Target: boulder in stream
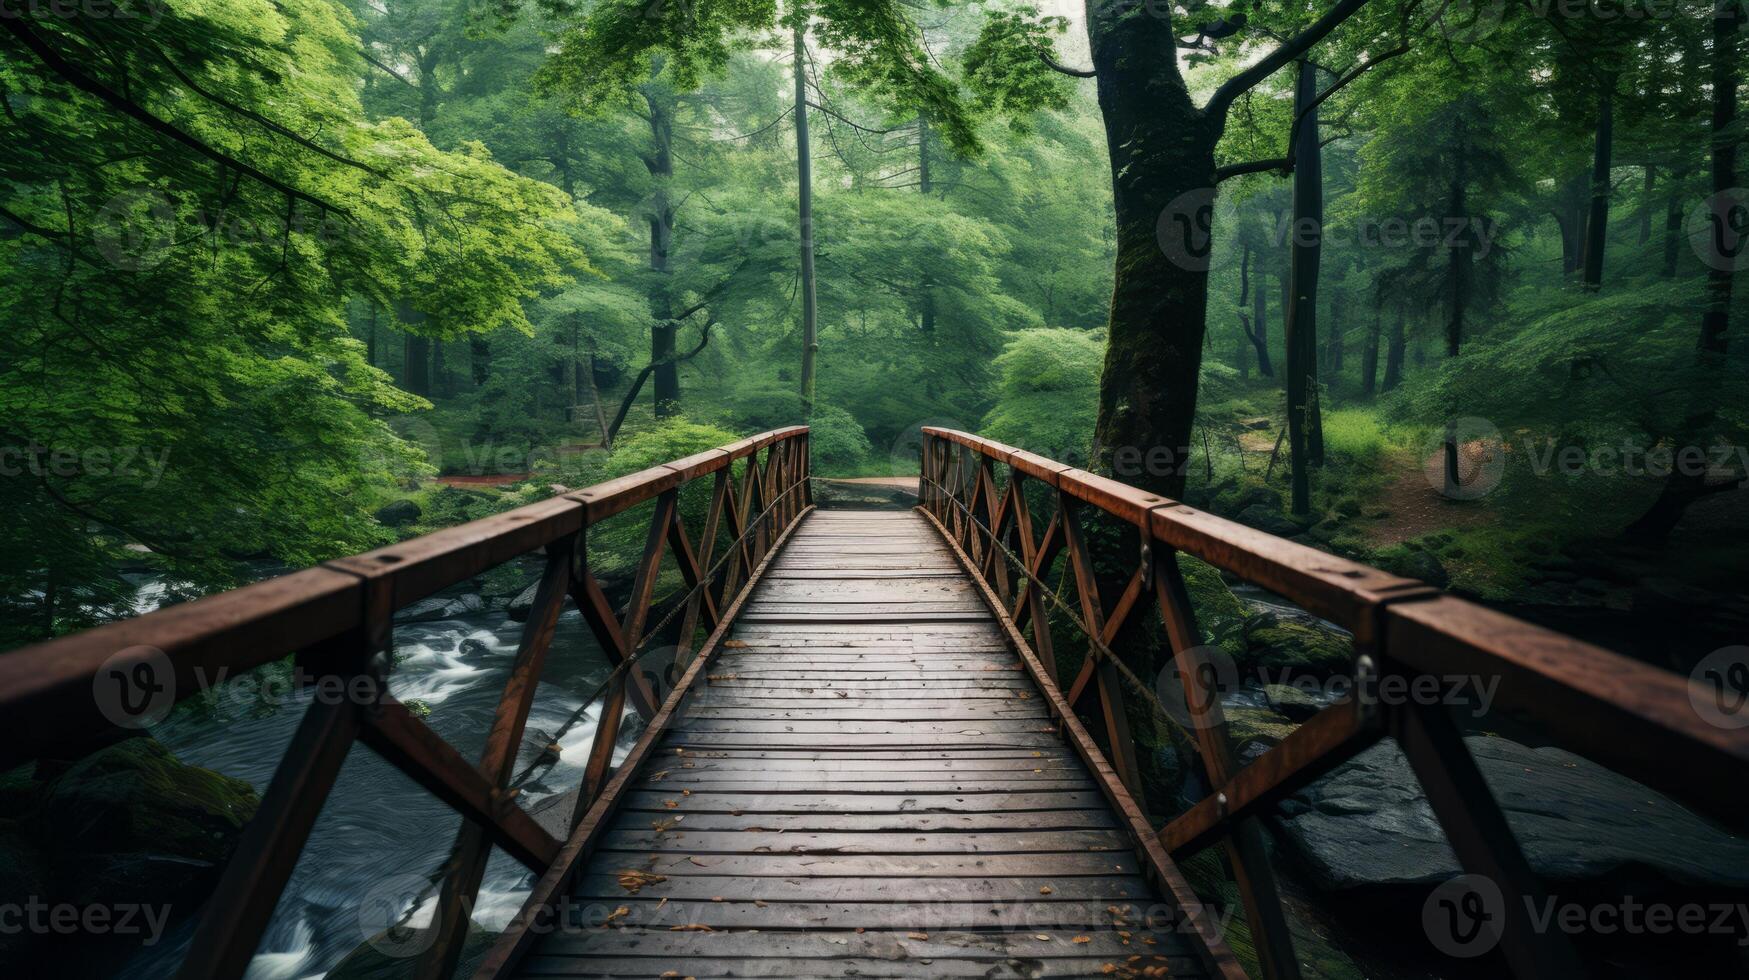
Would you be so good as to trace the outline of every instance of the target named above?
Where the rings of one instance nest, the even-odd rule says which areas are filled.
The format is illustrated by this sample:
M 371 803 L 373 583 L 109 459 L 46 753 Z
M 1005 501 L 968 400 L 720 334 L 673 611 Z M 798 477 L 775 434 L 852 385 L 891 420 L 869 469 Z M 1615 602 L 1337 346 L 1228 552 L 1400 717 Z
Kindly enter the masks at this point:
M 1684 885 L 1709 885 L 1732 889 L 1749 889 L 1749 841 L 1730 835 L 1643 785 L 1556 747 L 1532 748 L 1504 738 L 1476 735 L 1464 739 L 1538 876 L 1553 882 L 1586 882 L 1626 875 L 1646 875 Z M 1376 744 L 1284 803 L 1277 821 L 1282 837 L 1320 889 L 1336 891 L 1382 886 L 1431 886 L 1458 875 L 1460 868 L 1403 753 L 1392 740 Z

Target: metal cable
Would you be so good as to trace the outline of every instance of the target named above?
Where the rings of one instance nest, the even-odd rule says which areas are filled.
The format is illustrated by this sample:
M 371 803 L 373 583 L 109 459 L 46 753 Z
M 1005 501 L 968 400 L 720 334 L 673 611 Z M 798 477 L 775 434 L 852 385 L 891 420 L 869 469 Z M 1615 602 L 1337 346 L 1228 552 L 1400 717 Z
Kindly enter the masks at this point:
M 977 519 L 974 513 L 947 488 L 934 480 L 920 478 L 941 492 L 945 499 L 963 512 L 971 525 L 984 532 L 991 542 L 1043 596 L 1067 615 L 1071 625 L 1088 639 L 1090 655 L 1098 657 L 1115 667 L 1121 679 L 1139 693 L 1153 713 L 1169 722 L 1195 746 L 1195 733 L 1191 727 L 1172 715 L 1153 688 L 1136 675 L 1117 653 L 1110 649 L 1071 606 L 1028 568 L 1026 561 L 1001 542 L 990 528 Z M 1049 629 L 1049 622 L 1041 624 L 1034 616 L 1034 629 Z M 1019 501 L 1016 506 L 1025 506 L 1024 501 Z

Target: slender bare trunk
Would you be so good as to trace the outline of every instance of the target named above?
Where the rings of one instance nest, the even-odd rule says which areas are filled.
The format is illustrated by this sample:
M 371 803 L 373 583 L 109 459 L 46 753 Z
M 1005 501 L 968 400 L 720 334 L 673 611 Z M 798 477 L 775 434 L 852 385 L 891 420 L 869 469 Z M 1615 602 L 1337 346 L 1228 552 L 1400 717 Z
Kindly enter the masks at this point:
M 802 350 L 800 392 L 804 420 L 811 417 L 815 400 L 815 363 L 818 347 L 817 304 L 814 255 L 812 174 L 808 124 L 805 31 L 799 24 L 793 31 L 795 107 L 794 111 L 797 148 L 798 206 L 800 249 L 800 285 L 802 296 Z

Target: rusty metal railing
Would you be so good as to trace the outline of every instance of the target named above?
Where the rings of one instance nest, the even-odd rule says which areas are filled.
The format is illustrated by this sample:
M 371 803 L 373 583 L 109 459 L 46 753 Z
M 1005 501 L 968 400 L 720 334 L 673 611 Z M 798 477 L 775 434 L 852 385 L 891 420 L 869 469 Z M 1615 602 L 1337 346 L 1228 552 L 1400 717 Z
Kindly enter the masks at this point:
M 647 627 L 663 555 L 671 554 L 688 589 L 680 616 L 678 667 L 687 666 L 689 644 L 700 623 L 718 631 L 762 560 L 811 507 L 808 429 L 792 426 L 443 531 L 0 656 L 0 770 L 115 728 L 93 690 L 107 675 L 181 699 L 204 689 L 204 681 L 253 669 L 292 653 L 313 682 L 339 685 L 353 696 L 313 699 L 203 913 L 179 975 L 194 978 L 242 976 L 352 743 L 360 740 L 466 818 L 446 866 L 432 928 L 437 936 L 414 969 L 417 977 L 451 976 L 468 933 L 466 919 L 494 844 L 539 874 L 558 862 L 563 845 L 516 804 L 509 782 L 555 624 L 568 596 L 615 665 L 571 820 L 573 829 L 603 793 L 627 698 L 648 719 L 662 707 L 648 677 L 630 664 L 654 630 Z M 544 548 L 546 564 L 479 763 L 465 758 L 387 691 L 393 612 L 511 559 Z M 589 568 L 588 530 L 610 517 L 652 500 L 654 509 L 623 620 Z M 709 476 L 711 500 L 695 546 L 680 516 L 680 488 Z M 720 584 L 711 587 L 712 553 L 724 525 L 730 543 Z M 732 467 L 744 461 L 738 488 Z
M 1454 675 L 1499 677 L 1495 705 L 1532 714 L 1548 736 L 1609 767 L 1729 822 L 1740 819 L 1741 788 L 1749 771 L 1749 730 L 1712 725 L 1694 710 L 1688 679 L 1447 595 L 1429 585 L 1307 547 L 1052 460 L 963 432 L 924 428 L 919 507 L 955 546 L 1018 636 L 1031 621 L 1031 644 L 1053 679 L 1058 671 L 1047 619 L 1056 596 L 1044 582 L 1062 554 L 1080 606 L 1067 611 L 1090 641 L 1078 675 L 1064 685 L 1070 706 L 1096 698 L 1113 766 L 1132 794 L 1141 797 L 1140 776 L 1122 697 L 1123 675 L 1135 675 L 1112 648 L 1123 630 L 1141 622 L 1151 601 L 1159 610 L 1211 793 L 1160 829 L 1159 842 L 1175 860 L 1217 844 L 1225 846 L 1265 976 L 1297 978 L 1299 970 L 1256 818 L 1388 733 L 1399 743 L 1464 870 L 1493 879 L 1505 898 L 1500 947 L 1514 975 L 1527 978 L 1582 975 L 1576 954 L 1560 932 L 1535 929 L 1529 915 L 1542 890 L 1449 713 L 1440 704 L 1382 703 L 1377 684 L 1386 676 Z M 1175 556 L 1181 552 L 1262 587 L 1353 633 L 1353 693 L 1319 712 L 1248 765 L 1238 766 L 1189 592 Z M 1103 606 L 1083 520 L 1089 507 L 1127 525 L 1141 541 L 1140 559 L 1112 607 Z M 1041 534 L 1026 495 L 1032 486 L 1055 506 Z

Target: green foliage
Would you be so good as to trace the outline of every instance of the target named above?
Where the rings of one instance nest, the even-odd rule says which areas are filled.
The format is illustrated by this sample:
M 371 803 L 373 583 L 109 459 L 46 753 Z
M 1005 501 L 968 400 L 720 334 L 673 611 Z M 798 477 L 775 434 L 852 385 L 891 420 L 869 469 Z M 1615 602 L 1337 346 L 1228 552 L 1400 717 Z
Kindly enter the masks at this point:
M 866 459 L 871 450 L 869 441 L 861 426 L 849 412 L 834 406 L 818 405 L 808 420 L 810 452 L 815 469 L 825 472 L 852 470 Z
M 998 400 L 980 428 L 982 435 L 1049 457 L 1066 460 L 1084 460 L 1091 443 L 1096 414 L 1098 377 L 1103 358 L 1103 337 L 1098 333 L 1056 328 L 1040 328 L 1014 332 L 1003 353 L 996 359 Z
M 1059 16 L 1041 16 L 1035 7 L 988 11 L 983 29 L 964 55 L 964 73 L 968 87 L 973 91 L 976 105 L 982 110 L 1008 113 L 1022 131 L 1030 114 L 1042 109 L 1062 110 L 1069 105 L 1068 80 L 1047 66 L 1042 56 L 1054 50 L 1054 38 L 1067 30 L 1067 20 Z

